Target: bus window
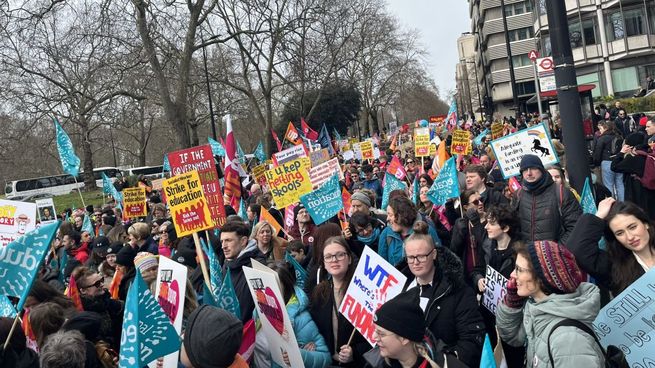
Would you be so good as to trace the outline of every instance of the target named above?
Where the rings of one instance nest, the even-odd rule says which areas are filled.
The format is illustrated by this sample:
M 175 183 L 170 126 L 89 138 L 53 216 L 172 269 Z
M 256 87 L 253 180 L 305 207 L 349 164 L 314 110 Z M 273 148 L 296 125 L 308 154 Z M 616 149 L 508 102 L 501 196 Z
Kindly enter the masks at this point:
M 5 190 L 5 194 L 9 194 L 13 192 L 13 187 L 12 183 L 6 183 Z

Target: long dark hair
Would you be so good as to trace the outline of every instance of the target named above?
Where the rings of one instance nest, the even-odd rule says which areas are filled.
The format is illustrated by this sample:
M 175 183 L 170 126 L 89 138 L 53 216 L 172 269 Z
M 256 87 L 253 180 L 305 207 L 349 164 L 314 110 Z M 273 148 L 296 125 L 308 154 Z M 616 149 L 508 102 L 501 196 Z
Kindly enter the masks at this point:
M 638 220 L 648 227 L 649 241 L 649 245 L 651 251 L 655 251 L 655 229 L 648 216 L 640 207 L 630 202 L 615 202 L 606 218 L 605 236 L 608 254 L 611 264 L 611 279 L 613 291 L 618 294 L 639 278 L 643 274 L 643 270 L 637 261 L 632 251 L 628 249 L 617 240 L 608 224 L 618 215 L 633 216 Z
M 325 267 L 325 263 L 323 257 L 323 251 L 325 247 L 330 244 L 337 244 L 343 247 L 349 257 L 350 261 L 345 277 L 343 287 L 339 291 L 341 295 L 345 294 L 346 289 L 350 283 L 356 267 L 356 261 L 355 256 L 347 242 L 342 236 L 334 236 L 329 238 L 325 241 L 320 253 L 319 270 L 320 274 L 319 278 L 320 282 L 314 289 L 312 293 L 312 303 L 319 305 L 328 302 L 331 294 L 332 294 L 332 280 Z

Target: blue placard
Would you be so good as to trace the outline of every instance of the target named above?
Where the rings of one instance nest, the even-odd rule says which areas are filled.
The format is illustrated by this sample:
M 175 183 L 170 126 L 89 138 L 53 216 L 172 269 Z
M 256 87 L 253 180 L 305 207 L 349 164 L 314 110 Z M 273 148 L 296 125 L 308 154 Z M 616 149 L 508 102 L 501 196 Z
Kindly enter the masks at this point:
M 322 224 L 337 214 L 341 210 L 343 209 L 343 202 L 339 182 L 338 175 L 333 175 L 317 189 L 307 194 L 300 196 L 300 200 L 307 210 L 316 225 Z

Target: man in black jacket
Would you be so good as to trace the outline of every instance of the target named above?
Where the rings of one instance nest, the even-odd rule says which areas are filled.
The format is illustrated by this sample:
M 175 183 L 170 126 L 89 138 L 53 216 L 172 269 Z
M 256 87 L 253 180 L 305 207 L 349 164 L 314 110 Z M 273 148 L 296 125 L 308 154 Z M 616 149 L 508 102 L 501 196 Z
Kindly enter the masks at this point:
M 486 209 L 493 205 L 505 204 L 509 203 L 503 193 L 487 186 L 488 177 L 487 170 L 483 165 L 470 165 L 465 168 L 466 184 L 466 190 L 473 190 L 480 194 L 480 198 L 484 204 L 484 208 Z
M 561 243 L 565 243 L 577 220 L 582 214 L 581 206 L 573 195 L 571 191 L 555 183 L 537 155 L 524 155 L 520 165 L 521 173 L 523 177 L 523 189 L 519 192 L 518 211 L 521 224 L 521 236 L 524 241 L 531 242 L 537 240 L 552 240 Z

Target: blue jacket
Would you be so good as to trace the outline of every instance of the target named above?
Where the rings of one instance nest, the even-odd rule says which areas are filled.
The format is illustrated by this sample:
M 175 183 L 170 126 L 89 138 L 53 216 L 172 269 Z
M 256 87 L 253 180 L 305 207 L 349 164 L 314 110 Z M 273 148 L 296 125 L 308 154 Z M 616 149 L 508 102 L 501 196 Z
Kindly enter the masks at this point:
M 324 339 L 320 333 L 308 310 L 309 300 L 304 291 L 298 287 L 294 286 L 295 295 L 291 298 L 287 304 L 287 311 L 299 346 L 302 359 L 306 368 L 324 368 L 331 364 L 332 360 L 330 352 Z M 315 347 L 314 351 L 303 350 L 302 347 L 311 342 L 315 343 Z M 279 367 L 275 362 L 271 361 L 271 367 Z
M 403 246 L 404 242 L 400 234 L 393 231 L 392 226 L 387 226 L 380 235 L 378 243 L 378 254 L 383 257 L 386 261 L 395 266 L 405 258 L 404 250 Z M 438 247 L 441 243 L 436 231 L 430 223 L 428 227 L 428 232 Z M 417 220 L 422 220 L 421 215 L 417 216 Z M 413 229 L 410 229 L 409 234 L 413 234 Z

